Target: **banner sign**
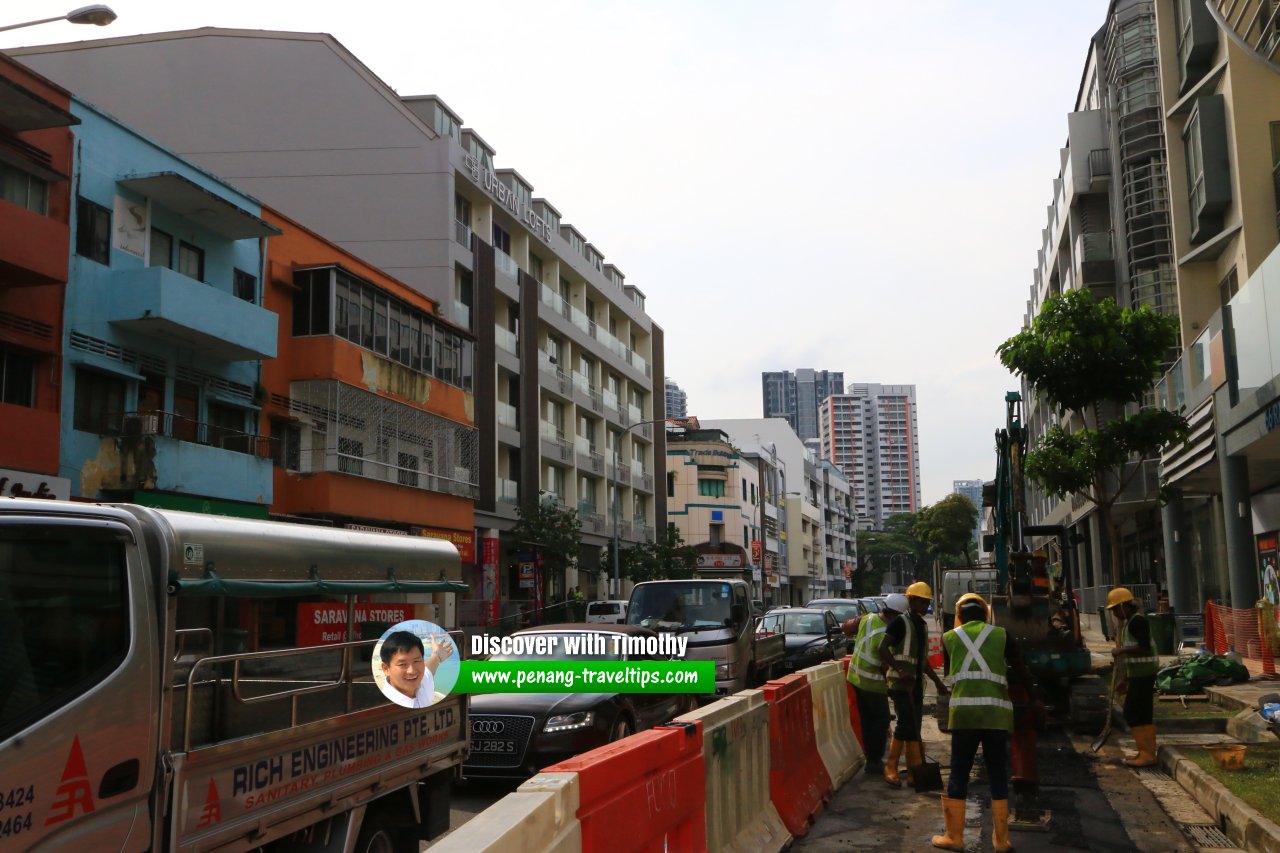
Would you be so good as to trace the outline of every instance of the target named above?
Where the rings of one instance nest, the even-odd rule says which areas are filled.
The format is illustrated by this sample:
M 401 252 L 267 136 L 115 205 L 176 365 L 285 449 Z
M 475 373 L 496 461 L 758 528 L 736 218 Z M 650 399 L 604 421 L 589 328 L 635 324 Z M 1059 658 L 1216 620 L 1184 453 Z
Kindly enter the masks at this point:
M 298 646 L 304 647 L 346 642 L 347 609 L 343 603 L 309 602 L 298 604 Z M 362 639 L 364 626 L 371 623 L 389 626 L 416 618 L 416 606 L 412 604 L 394 603 L 360 603 L 355 606 L 354 613 L 355 622 L 354 639 Z
M 448 541 L 457 547 L 462 564 L 475 564 L 475 539 L 474 532 L 466 532 L 444 529 L 424 527 L 421 532 L 424 537 L 440 539 Z

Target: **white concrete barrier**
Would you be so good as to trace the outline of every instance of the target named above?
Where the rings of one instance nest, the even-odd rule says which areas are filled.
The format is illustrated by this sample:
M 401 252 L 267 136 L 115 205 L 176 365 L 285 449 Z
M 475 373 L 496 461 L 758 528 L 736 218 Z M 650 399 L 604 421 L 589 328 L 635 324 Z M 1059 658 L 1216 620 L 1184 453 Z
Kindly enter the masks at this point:
M 677 718 L 677 722 L 701 721 L 703 725 L 703 751 L 706 774 L 706 840 L 709 853 L 777 853 L 793 840 L 770 798 L 770 765 L 769 710 L 760 690 L 745 690 Z
M 818 751 L 831 778 L 833 789 L 837 789 L 846 781 L 854 776 L 866 764 L 865 755 L 852 729 L 844 674 L 838 661 L 831 661 L 801 671 L 809 683 L 812 696 L 814 730 Z
M 577 815 L 579 804 L 579 778 L 577 773 L 544 773 L 533 777 L 510 794 L 477 815 L 456 831 L 431 846 L 432 853 L 507 853 L 514 850 L 523 853 L 582 853 L 582 837 Z

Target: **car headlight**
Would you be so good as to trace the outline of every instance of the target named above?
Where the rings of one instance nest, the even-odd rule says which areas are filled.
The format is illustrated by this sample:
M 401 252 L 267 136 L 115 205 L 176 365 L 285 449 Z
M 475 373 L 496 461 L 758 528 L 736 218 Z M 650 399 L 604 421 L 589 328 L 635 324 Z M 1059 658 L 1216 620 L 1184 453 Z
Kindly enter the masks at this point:
M 550 733 L 577 730 L 591 726 L 594 720 L 594 711 L 581 711 L 562 715 L 554 715 L 548 718 L 544 727 L 544 733 Z
M 733 662 L 717 664 L 715 670 L 715 677 L 719 680 L 734 678 L 736 673 L 736 667 Z

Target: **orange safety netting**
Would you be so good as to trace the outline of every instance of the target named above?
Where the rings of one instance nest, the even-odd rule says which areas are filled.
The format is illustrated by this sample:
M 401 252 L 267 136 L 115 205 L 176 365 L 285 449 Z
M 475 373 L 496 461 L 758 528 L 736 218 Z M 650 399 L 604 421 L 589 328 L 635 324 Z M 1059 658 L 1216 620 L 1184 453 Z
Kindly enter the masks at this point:
M 1258 607 L 1245 609 L 1231 608 L 1208 600 L 1205 609 L 1205 647 L 1216 654 L 1223 655 L 1233 650 L 1242 657 L 1261 663 L 1262 673 L 1268 677 L 1276 677 L 1274 657 L 1278 650 L 1275 645 L 1280 637 L 1276 627 L 1274 608 L 1265 602 L 1260 602 Z

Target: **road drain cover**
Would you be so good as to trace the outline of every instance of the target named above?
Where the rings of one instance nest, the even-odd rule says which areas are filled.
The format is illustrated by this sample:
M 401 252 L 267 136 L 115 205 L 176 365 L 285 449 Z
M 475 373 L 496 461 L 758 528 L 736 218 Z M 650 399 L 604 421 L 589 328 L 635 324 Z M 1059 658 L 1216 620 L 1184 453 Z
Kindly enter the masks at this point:
M 1217 825 L 1211 825 L 1182 824 L 1181 827 L 1184 833 L 1195 846 L 1207 848 L 1238 848 L 1221 830 Z
M 1172 779 L 1166 772 L 1159 768 L 1153 767 L 1146 767 L 1142 768 L 1134 768 L 1135 772 L 1140 779 L 1156 781 L 1167 781 Z

